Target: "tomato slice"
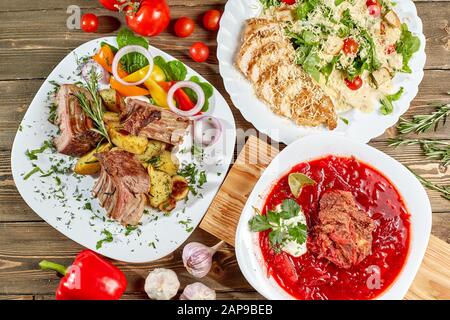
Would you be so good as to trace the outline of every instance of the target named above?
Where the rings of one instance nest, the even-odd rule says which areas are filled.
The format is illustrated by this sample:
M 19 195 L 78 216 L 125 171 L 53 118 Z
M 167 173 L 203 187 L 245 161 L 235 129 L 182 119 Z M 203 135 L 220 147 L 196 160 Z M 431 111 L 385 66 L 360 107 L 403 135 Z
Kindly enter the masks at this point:
M 356 55 L 358 51 L 359 47 L 359 45 L 357 41 L 352 38 L 347 38 L 344 40 L 343 49 L 344 53 L 347 55 Z
M 344 78 L 345 83 L 349 89 L 353 90 L 357 90 L 361 87 L 363 83 L 361 78 L 358 76 L 356 76 L 353 80 L 345 79 Z

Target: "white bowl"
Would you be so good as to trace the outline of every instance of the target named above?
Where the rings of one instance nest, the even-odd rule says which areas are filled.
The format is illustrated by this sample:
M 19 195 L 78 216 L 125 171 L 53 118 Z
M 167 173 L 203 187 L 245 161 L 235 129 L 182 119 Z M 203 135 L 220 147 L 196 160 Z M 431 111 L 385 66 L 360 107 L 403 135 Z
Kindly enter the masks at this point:
M 272 277 L 267 277 L 267 272 L 258 242 L 258 234 L 250 231 L 248 227 L 248 221 L 254 214 L 253 206 L 257 208 L 262 208 L 267 195 L 274 183 L 294 166 L 299 163 L 332 154 L 339 156 L 353 156 L 377 169 L 387 177 L 396 187 L 403 198 L 410 215 L 410 246 L 406 261 L 400 273 L 391 285 L 376 299 L 402 299 L 408 290 L 418 270 L 426 250 L 431 230 L 431 224 L 432 216 L 430 203 L 426 192 L 421 184 L 410 171 L 396 160 L 376 149 L 362 143 L 355 142 L 347 138 L 329 134 L 305 137 L 298 140 L 288 146 L 274 158 L 257 183 L 248 199 L 241 215 L 236 234 L 236 241 L 235 245 L 238 264 L 245 277 L 258 292 L 268 299 L 293 299 L 293 297 L 283 290 Z

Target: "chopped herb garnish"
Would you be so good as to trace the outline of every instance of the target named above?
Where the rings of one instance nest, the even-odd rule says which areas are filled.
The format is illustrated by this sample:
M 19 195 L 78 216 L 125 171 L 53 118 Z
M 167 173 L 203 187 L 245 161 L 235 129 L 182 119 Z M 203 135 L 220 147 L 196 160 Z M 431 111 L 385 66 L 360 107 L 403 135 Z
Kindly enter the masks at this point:
M 38 172 L 42 172 L 42 171 L 39 167 L 35 166 L 31 171 L 26 174 L 23 178 L 25 180 L 29 179 L 31 176 Z
M 105 235 L 105 238 L 102 239 L 98 241 L 97 240 L 96 247 L 97 250 L 101 248 L 104 242 L 109 243 L 113 241 L 113 236 L 111 232 L 105 229 L 100 233 L 103 235 Z

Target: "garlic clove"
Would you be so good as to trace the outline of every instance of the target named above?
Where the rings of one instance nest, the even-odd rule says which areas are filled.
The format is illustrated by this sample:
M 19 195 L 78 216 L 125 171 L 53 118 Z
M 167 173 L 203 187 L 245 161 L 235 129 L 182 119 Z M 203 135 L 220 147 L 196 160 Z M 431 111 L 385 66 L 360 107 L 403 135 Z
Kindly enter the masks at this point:
M 187 244 L 183 249 L 182 257 L 184 265 L 189 273 L 195 277 L 200 278 L 206 276 L 209 272 L 211 268 L 212 264 L 212 258 L 216 251 L 224 244 L 223 240 L 216 245 L 211 248 L 203 244 L 196 242 L 192 242 Z
M 149 297 L 149 298 L 157 300 L 169 300 L 174 297 L 177 293 L 180 286 L 180 283 L 177 276 L 175 272 L 169 269 L 157 268 L 150 272 L 146 279 L 145 284 L 145 291 Z
M 197 282 L 186 286 L 183 292 L 180 297 L 180 300 L 216 300 L 216 291 L 199 282 Z

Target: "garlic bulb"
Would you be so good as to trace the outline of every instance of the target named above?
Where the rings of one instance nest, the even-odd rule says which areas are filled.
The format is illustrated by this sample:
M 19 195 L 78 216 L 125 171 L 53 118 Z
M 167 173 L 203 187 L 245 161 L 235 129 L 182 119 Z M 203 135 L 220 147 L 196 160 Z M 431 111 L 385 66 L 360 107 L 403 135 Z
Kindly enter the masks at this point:
M 162 268 L 157 268 L 150 272 L 146 279 L 145 284 L 145 290 L 148 295 L 151 299 L 160 300 L 169 300 L 176 295 L 180 286 L 180 283 L 177 276 L 175 272 L 171 270 Z
M 180 300 L 216 300 L 216 294 L 214 290 L 199 282 L 197 282 L 186 286 L 183 292 L 180 297 Z
M 207 275 L 211 268 L 212 264 L 212 258 L 216 251 L 225 243 L 222 241 L 217 244 L 211 248 L 207 246 L 197 242 L 193 242 L 189 243 L 185 246 L 183 250 L 182 257 L 184 265 L 189 273 L 195 277 L 201 278 Z

